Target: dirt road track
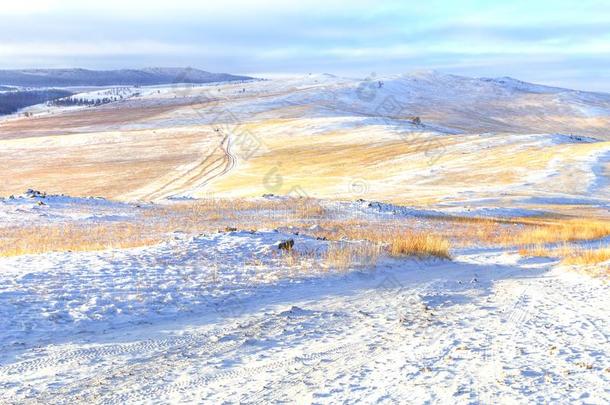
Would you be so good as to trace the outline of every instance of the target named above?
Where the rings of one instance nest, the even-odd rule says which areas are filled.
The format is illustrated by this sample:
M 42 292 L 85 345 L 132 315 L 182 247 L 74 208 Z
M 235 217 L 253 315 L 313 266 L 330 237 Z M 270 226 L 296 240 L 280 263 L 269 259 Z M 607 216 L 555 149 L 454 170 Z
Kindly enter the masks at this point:
M 218 147 L 213 149 L 211 153 L 205 155 L 201 162 L 191 169 L 168 182 L 154 191 L 143 196 L 142 199 L 147 200 L 153 200 L 160 199 L 197 188 L 203 187 L 214 179 L 227 173 L 235 166 L 236 160 L 235 156 L 230 152 L 231 140 L 230 135 L 225 135 Z M 222 156 L 215 156 L 218 152 L 219 148 L 222 152 Z

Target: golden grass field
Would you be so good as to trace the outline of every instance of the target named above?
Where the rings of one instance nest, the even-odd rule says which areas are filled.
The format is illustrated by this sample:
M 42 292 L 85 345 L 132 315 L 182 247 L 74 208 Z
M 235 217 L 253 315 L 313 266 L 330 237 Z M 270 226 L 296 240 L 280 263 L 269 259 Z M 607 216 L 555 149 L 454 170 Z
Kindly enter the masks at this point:
M 374 106 L 357 104 L 345 106 L 334 100 L 302 101 L 288 106 L 274 100 L 290 95 L 333 93 L 340 82 L 327 90 L 320 83 L 275 88 L 272 84 L 256 87 L 246 94 L 234 93 L 244 85 L 226 84 L 211 96 L 200 89 L 175 89 L 175 93 L 94 108 L 0 120 L 0 168 L 5 180 L 0 183 L 0 195 L 18 194 L 29 188 L 80 196 L 92 195 L 121 200 L 158 200 L 172 196 L 219 197 L 249 197 L 266 193 L 287 194 L 296 187 L 315 198 L 369 199 L 424 206 L 472 192 L 481 197 L 495 196 L 501 191 L 522 195 L 558 192 L 587 193 L 586 179 L 590 172 L 587 162 L 610 150 L 610 142 L 551 144 L 545 136 L 522 136 L 518 134 L 576 133 L 596 136 L 599 140 L 608 139 L 608 116 L 585 117 L 558 107 L 551 95 L 535 94 L 465 106 L 441 99 L 430 105 L 407 104 L 412 112 L 427 121 L 463 130 L 464 134 L 440 136 L 427 128 L 396 127 L 384 121 L 360 122 L 373 113 L 363 111 Z M 243 142 L 243 133 L 256 138 L 259 147 L 250 154 Z M 236 161 L 227 171 L 227 148 L 231 149 Z M 610 185 L 605 184 L 595 193 L 610 196 Z M 227 134 L 231 137 L 229 146 L 222 141 Z M 527 115 L 542 110 L 549 112 L 543 115 Z M 607 162 L 600 171 L 610 172 Z M 251 111 L 259 103 L 269 103 Z
M 503 219 L 460 217 L 437 217 L 426 219 L 398 219 L 390 217 L 378 220 L 338 217 L 336 212 L 324 207 L 321 201 L 308 198 L 295 198 L 287 200 L 220 199 L 187 201 L 166 205 L 155 205 L 139 208 L 140 213 L 134 220 L 99 223 L 85 226 L 77 221 L 26 227 L 10 226 L 0 227 L 0 256 L 9 256 L 71 251 L 83 251 L 150 246 L 166 240 L 171 233 L 178 231 L 192 234 L 222 232 L 234 229 L 250 231 L 277 229 L 300 233 L 332 241 L 322 259 L 329 267 L 340 268 L 374 265 L 381 256 L 391 257 L 414 256 L 422 258 L 431 257 L 450 260 L 452 249 L 460 247 L 496 247 L 518 249 L 523 256 L 541 256 L 561 259 L 564 264 L 595 265 L 608 260 L 608 248 L 591 249 L 579 247 L 571 243 L 600 239 L 610 236 L 610 220 L 577 218 L 523 218 Z M 308 256 L 306 252 L 288 252 L 283 259 L 286 265 L 295 265 Z
M 171 231 L 211 232 L 230 227 L 255 230 L 288 227 L 320 227 L 312 235 L 336 241 L 329 247 L 325 260 L 340 267 L 362 263 L 374 263 L 381 254 L 393 257 L 409 255 L 450 259 L 452 248 L 466 246 L 501 246 L 519 249 L 524 255 L 560 257 L 567 264 L 586 264 L 607 262 L 607 248 L 584 250 L 569 244 L 577 241 L 598 240 L 610 235 L 609 210 L 591 203 L 531 201 L 518 206 L 550 212 L 551 216 L 484 219 L 465 217 L 428 218 L 417 223 L 408 219 L 374 222 L 332 217 L 316 199 L 354 200 L 360 198 L 425 208 L 449 202 L 468 204 L 471 199 L 497 198 L 505 206 L 539 196 L 571 195 L 610 199 L 610 163 L 600 158 L 609 154 L 608 117 L 528 113 L 554 101 L 542 94 L 488 105 L 488 110 L 452 110 L 441 100 L 435 110 L 422 110 L 418 104 L 410 107 L 425 120 L 451 126 L 468 132 L 441 135 L 426 127 L 402 127 L 382 121 L 362 122 L 368 115 L 355 111 L 343 113 L 328 102 L 294 105 L 270 105 L 243 115 L 232 128 L 223 118 L 216 122 L 197 122 L 198 118 L 211 116 L 219 109 L 240 109 L 252 102 L 271 101 L 276 97 L 308 92 L 311 88 L 292 88 L 212 101 L 174 100 L 164 104 L 134 102 L 26 118 L 16 117 L 0 122 L 0 195 L 20 194 L 28 188 L 75 196 L 98 196 L 121 201 L 160 201 L 170 197 L 193 196 L 202 200 L 144 208 L 134 222 L 99 224 L 83 228 L 77 223 L 47 224 L 26 228 L 0 224 L 0 255 L 137 247 L 158 243 Z M 528 134 L 561 132 L 562 128 L 599 137 L 597 142 L 555 142 L 551 136 Z M 287 206 L 284 202 L 243 199 L 268 194 L 295 196 Z M 251 154 L 241 140 L 246 133 L 260 144 Z M 226 85 L 222 92 L 236 91 L 235 85 Z M 484 133 L 500 126 L 507 132 Z M 342 237 L 359 243 L 341 243 Z M 293 253 L 285 260 L 297 260 Z M 552 244 L 565 244 L 562 250 Z

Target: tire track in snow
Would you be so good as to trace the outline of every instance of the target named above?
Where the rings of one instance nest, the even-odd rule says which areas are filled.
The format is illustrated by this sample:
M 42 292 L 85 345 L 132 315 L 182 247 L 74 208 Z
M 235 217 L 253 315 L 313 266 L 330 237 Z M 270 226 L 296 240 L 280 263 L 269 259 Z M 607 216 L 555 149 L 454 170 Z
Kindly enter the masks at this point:
M 209 340 L 220 335 L 226 335 L 239 330 L 245 327 L 249 327 L 264 322 L 264 318 L 259 320 L 251 321 L 249 326 L 226 327 L 217 329 L 199 334 L 191 334 L 175 337 L 159 339 L 149 339 L 127 344 L 113 344 L 85 349 L 72 350 L 62 351 L 38 358 L 0 367 L 0 376 L 5 375 L 19 374 L 36 372 L 48 368 L 54 368 L 61 365 L 68 365 L 72 363 L 124 355 L 160 352 L 171 348 L 198 345 L 212 346 L 215 342 L 209 343 Z
M 125 386 L 129 391 L 104 400 L 104 403 L 130 403 L 137 401 L 154 400 L 165 391 L 165 387 L 143 387 L 134 391 L 144 381 L 155 383 L 164 379 L 174 371 L 188 368 L 218 357 L 242 346 L 252 336 L 263 334 L 267 336 L 274 336 L 285 331 L 295 320 L 280 313 L 270 317 L 260 317 L 255 321 L 251 321 L 229 328 L 223 328 L 224 335 L 220 333 L 221 329 L 208 332 L 205 335 L 214 335 L 217 339 L 202 345 L 197 339 L 185 342 L 180 341 L 178 345 L 168 348 L 162 352 L 154 353 L 144 360 L 133 364 L 126 364 L 122 366 L 96 370 L 94 376 L 84 379 L 80 379 L 65 386 L 60 391 L 48 392 L 45 397 L 47 402 L 54 402 L 59 398 L 72 398 L 92 400 L 96 398 L 103 398 L 104 392 L 115 391 Z M 315 312 L 311 317 L 320 317 L 319 313 Z M 317 331 L 309 330 L 308 335 Z M 324 312 L 321 318 L 326 319 Z M 169 389 L 168 394 L 175 391 Z M 305 317 L 305 321 L 312 320 Z M 148 356 L 137 356 L 143 358 Z
M 203 187 L 212 180 L 229 172 L 235 166 L 236 158 L 230 151 L 231 140 L 230 135 L 225 135 L 218 147 L 222 151 L 223 156 L 213 159 L 218 149 L 215 149 L 204 158 L 198 165 L 175 178 L 153 191 L 144 195 L 141 199 L 158 199 L 174 195 L 178 192 L 188 190 L 189 187 L 199 183 L 198 187 Z M 218 174 L 213 173 L 220 168 L 222 168 Z M 183 184 L 175 184 L 181 182 Z
M 401 358 L 405 365 L 421 367 L 424 362 L 429 367 L 434 366 L 455 349 L 458 343 L 453 340 L 448 344 L 435 348 L 434 352 L 437 356 L 427 356 L 417 353 L 410 358 L 402 357 L 400 351 L 409 339 L 408 335 L 415 329 L 421 328 L 422 324 L 415 322 L 407 325 L 399 321 L 390 321 L 386 318 L 388 306 L 380 308 L 368 308 L 366 312 L 362 312 L 362 300 L 374 303 L 379 291 L 373 291 L 357 302 L 348 304 L 351 312 L 361 314 L 362 320 L 371 319 L 371 323 L 354 331 L 349 332 L 351 336 L 361 336 L 361 342 L 346 352 L 336 356 L 316 359 L 316 362 L 297 363 L 292 371 L 286 370 L 281 374 L 286 376 L 279 381 L 273 381 L 273 389 L 266 388 L 247 394 L 239 399 L 239 403 L 269 403 L 294 402 L 299 394 L 303 399 L 312 394 L 312 390 L 322 386 L 330 381 L 334 381 L 346 375 L 351 375 L 350 384 L 354 383 L 354 372 L 375 362 L 386 362 Z M 432 328 L 431 319 L 422 314 L 421 307 L 411 306 L 412 302 L 405 298 L 427 291 L 428 287 L 395 294 L 389 304 L 389 308 L 397 308 L 401 313 L 406 302 L 410 302 L 405 306 L 410 309 L 409 316 L 413 319 L 425 317 L 417 320 L 426 322 L 428 328 Z M 386 392 L 404 400 L 404 395 L 400 392 L 399 383 L 386 388 Z
M 214 179 L 224 175 L 230 171 L 234 168 L 237 160 L 230 150 L 231 144 L 231 139 L 230 135 L 226 135 L 221 146 L 221 147 L 225 155 L 222 161 L 224 168 L 220 172 L 216 174 L 212 174 L 212 170 L 209 170 L 205 175 L 193 176 L 182 188 L 187 188 L 194 185 L 194 184 L 199 183 L 196 188 L 202 188 Z M 205 180 L 198 180 L 201 176 Z M 222 164 L 214 168 L 214 170 L 222 165 Z M 226 140 L 226 147 L 224 145 Z
M 208 385 L 219 380 L 232 379 L 249 375 L 259 375 L 270 370 L 275 370 L 306 361 L 312 361 L 320 359 L 327 359 L 332 356 L 339 356 L 343 353 L 352 353 L 359 345 L 355 343 L 339 345 L 328 350 L 306 354 L 285 359 L 275 361 L 258 366 L 242 368 L 243 369 L 221 371 L 215 374 L 207 375 L 181 382 L 147 388 L 139 390 L 134 393 L 127 394 L 103 401 L 104 404 L 117 404 L 132 403 L 135 401 L 145 401 L 165 397 L 170 394 L 191 392 L 200 387 Z

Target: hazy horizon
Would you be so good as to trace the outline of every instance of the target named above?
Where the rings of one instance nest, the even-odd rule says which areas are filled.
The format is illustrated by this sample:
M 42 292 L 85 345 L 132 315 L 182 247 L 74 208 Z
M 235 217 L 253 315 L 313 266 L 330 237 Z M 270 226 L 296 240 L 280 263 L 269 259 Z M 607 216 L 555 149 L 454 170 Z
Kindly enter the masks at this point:
M 528 2 L 520 0 L 507 5 L 476 0 L 456 4 L 448 1 L 431 1 L 424 4 L 393 1 L 313 1 L 295 4 L 272 0 L 253 3 L 240 0 L 229 0 L 219 4 L 208 4 L 191 0 L 178 0 L 170 5 L 164 2 L 136 0 L 129 3 L 109 0 L 99 4 L 78 2 L 73 0 L 32 0 L 3 6 L 0 10 L 0 69 L 50 68 L 81 68 L 103 70 L 155 66 L 193 66 L 207 71 L 255 75 L 330 73 L 342 76 L 365 77 L 374 72 L 380 75 L 398 74 L 423 69 L 474 77 L 495 77 L 508 76 L 534 83 L 593 91 L 610 91 L 610 17 L 605 4 L 597 0 Z

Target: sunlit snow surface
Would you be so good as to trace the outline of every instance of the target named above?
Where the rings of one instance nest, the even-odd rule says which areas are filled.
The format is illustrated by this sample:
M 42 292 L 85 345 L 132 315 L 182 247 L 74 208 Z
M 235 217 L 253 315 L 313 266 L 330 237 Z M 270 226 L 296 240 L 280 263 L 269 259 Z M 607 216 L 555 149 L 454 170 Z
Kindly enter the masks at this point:
M 148 247 L 91 252 L 53 253 L 0 259 L 0 399 L 7 403 L 56 403 L 301 402 L 305 403 L 374 402 L 500 403 L 507 402 L 606 403 L 609 397 L 608 311 L 610 287 L 601 280 L 566 272 L 549 259 L 526 259 L 510 249 L 455 249 L 453 261 L 386 259 L 374 269 L 340 272 L 312 267 L 308 270 L 293 270 L 277 261 L 277 242 L 293 237 L 297 250 L 324 250 L 328 242 L 300 234 L 264 230 L 211 233 L 191 236 L 176 232 L 167 242 Z M 138 207 L 101 200 L 46 197 L 47 216 L 41 218 L 36 200 L 20 197 L 0 203 L 2 215 L 12 215 L 19 209 L 23 226 L 34 221 L 113 221 L 130 217 Z M 328 203 L 347 217 L 374 218 L 387 215 L 417 221 L 441 212 L 363 203 Z
M 578 273 L 553 259 L 524 257 L 513 247 L 453 247 L 453 261 L 384 258 L 376 267 L 338 271 L 314 264 L 291 268 L 279 259 L 277 244 L 292 237 L 297 251 L 323 254 L 330 242 L 288 229 L 225 230 L 193 234 L 181 233 L 179 223 L 161 243 L 139 248 L 0 257 L 0 403 L 444 403 L 554 403 L 605 404 L 610 402 L 610 288 L 605 280 Z M 257 197 L 270 193 L 286 195 L 293 189 L 323 200 L 323 206 L 342 219 L 407 221 L 420 231 L 430 231 L 448 216 L 502 219 L 610 217 L 610 95 L 537 86 L 509 78 L 473 79 L 427 71 L 406 75 L 353 79 L 324 75 L 228 84 L 155 86 L 122 89 L 123 100 L 98 107 L 30 107 L 31 119 L 16 114 L 0 119 L 0 143 L 4 198 L 0 199 L 0 226 L 34 232 L 39 226 L 69 224 L 83 227 L 136 220 L 143 210 L 200 197 Z M 263 146 L 245 158 L 236 133 L 252 132 Z M 8 197 L 30 188 L 82 196 Z M 103 96 L 108 89 L 86 89 L 80 97 L 93 100 Z M 608 247 L 609 239 L 581 242 L 582 247 Z M 279 173 L 282 180 L 269 186 L 269 173 Z

